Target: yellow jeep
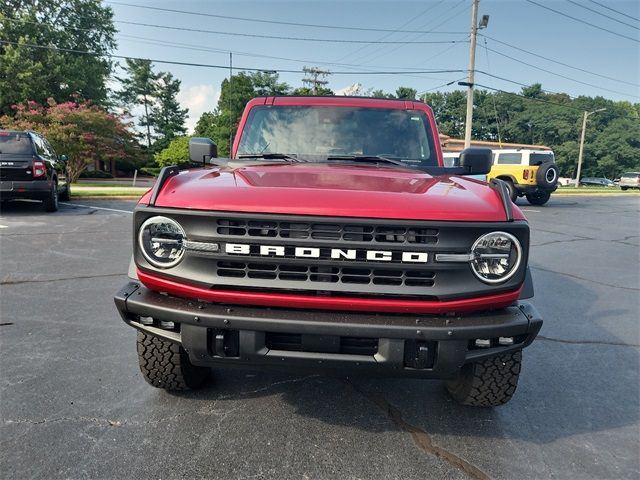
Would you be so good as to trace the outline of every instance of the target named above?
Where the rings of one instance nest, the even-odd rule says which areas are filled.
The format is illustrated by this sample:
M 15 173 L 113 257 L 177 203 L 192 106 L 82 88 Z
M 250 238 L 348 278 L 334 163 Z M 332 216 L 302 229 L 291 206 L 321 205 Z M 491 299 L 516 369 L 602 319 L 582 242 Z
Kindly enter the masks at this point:
M 525 196 L 531 205 L 544 205 L 549 200 L 551 193 L 557 189 L 558 171 L 552 150 L 512 149 L 493 149 L 493 166 L 487 177 L 487 181 L 497 178 L 506 182 L 512 201 L 515 202 L 518 197 Z

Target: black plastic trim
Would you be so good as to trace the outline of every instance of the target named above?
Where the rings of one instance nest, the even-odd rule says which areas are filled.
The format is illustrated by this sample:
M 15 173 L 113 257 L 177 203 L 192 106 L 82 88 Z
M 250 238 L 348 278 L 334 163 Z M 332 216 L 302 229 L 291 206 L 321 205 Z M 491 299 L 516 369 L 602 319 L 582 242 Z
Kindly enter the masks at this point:
M 154 185 L 152 190 L 149 205 L 154 207 L 160 191 L 168 179 L 176 175 L 180 172 L 180 167 L 173 165 L 175 166 L 169 166 L 162 168 Z
M 511 222 L 514 220 L 513 215 L 512 203 L 506 183 L 504 181 L 497 178 L 493 178 L 490 183 L 490 187 L 498 192 L 500 196 L 502 202 L 506 217 L 506 221 Z

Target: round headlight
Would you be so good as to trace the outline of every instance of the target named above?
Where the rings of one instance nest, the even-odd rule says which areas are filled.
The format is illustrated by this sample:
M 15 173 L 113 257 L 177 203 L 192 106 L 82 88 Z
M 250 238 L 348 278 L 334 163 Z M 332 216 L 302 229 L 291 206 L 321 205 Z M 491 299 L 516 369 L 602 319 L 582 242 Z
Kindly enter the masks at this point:
M 513 276 L 516 272 L 520 264 L 522 257 L 522 251 L 521 246 L 516 237 L 511 234 L 504 232 L 492 232 L 482 236 L 476 240 L 472 248 L 472 256 L 471 267 L 475 275 L 483 282 L 492 284 L 504 282 Z
M 138 235 L 138 243 L 142 253 L 147 260 L 154 266 L 162 268 L 169 268 L 178 264 L 181 260 L 184 254 L 184 248 L 183 244 L 186 237 L 184 230 L 177 222 L 169 218 L 161 216 L 155 216 L 148 219 L 141 225 Z

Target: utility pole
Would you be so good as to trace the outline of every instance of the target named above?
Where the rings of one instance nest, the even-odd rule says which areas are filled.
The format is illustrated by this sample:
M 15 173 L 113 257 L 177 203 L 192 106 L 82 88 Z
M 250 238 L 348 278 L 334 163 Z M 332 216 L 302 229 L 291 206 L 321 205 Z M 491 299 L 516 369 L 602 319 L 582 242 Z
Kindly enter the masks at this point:
M 576 177 L 576 187 L 579 188 L 580 186 L 580 179 L 583 157 L 584 144 L 587 120 L 590 115 L 606 110 L 606 108 L 602 108 L 590 112 L 584 111 L 579 151 L 578 163 Z
M 229 124 L 230 122 L 229 129 L 229 159 L 232 155 L 233 141 L 233 119 L 231 113 L 231 84 L 233 73 L 233 64 L 232 53 L 230 50 L 229 55 L 229 101 L 228 103 L 230 115 L 229 116 Z
M 316 67 L 303 67 L 303 72 L 308 76 L 302 79 L 303 84 L 309 84 L 311 88 L 314 95 L 317 95 L 319 86 L 323 86 L 329 83 L 325 78 L 331 73 L 330 71 L 322 70 Z
M 464 147 L 469 149 L 471 141 L 473 114 L 474 81 L 475 79 L 475 57 L 478 23 L 477 23 L 479 0 L 473 0 L 472 9 L 470 40 L 470 46 L 469 65 L 467 85 L 467 103 L 466 110 L 465 133 L 465 140 Z

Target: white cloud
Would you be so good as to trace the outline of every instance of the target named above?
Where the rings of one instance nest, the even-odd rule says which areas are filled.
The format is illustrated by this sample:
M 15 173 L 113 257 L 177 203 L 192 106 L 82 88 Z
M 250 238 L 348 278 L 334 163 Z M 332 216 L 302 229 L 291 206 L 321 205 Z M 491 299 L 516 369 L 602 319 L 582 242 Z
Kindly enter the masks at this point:
M 186 125 L 188 133 L 192 133 L 195 126 L 202 113 L 214 110 L 219 99 L 220 91 L 215 89 L 213 85 L 205 84 L 200 84 L 189 87 L 180 91 L 177 98 L 183 108 L 189 109 Z

